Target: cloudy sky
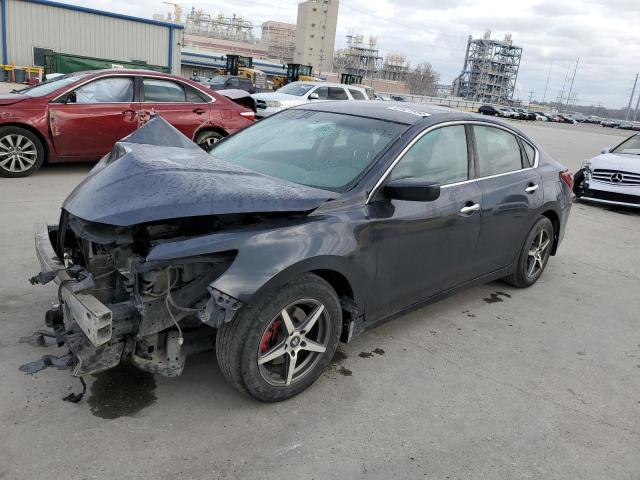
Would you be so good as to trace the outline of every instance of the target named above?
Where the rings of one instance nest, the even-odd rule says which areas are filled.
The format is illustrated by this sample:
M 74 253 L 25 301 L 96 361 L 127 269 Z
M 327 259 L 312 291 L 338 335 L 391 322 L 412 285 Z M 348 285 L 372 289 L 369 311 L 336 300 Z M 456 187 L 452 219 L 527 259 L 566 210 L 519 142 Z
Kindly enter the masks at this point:
M 534 91 L 533 99 L 542 99 L 550 66 L 553 62 L 546 99 L 556 99 L 571 63 L 580 58 L 574 89 L 579 104 L 599 104 L 616 108 L 627 105 L 636 72 L 640 72 L 640 0 L 340 0 L 336 48 L 344 46 L 346 34 L 353 33 L 376 36 L 381 54 L 397 52 L 405 54 L 412 64 L 429 61 L 441 75 L 441 81 L 449 84 L 462 68 L 468 34 L 478 37 L 489 28 L 493 38 L 502 39 L 507 32 L 511 33 L 515 43 L 524 47 L 515 96 L 528 99 L 530 91 Z M 189 3 L 176 0 L 187 10 L 193 5 L 209 12 L 241 15 L 259 25 L 268 19 L 295 23 L 298 0 L 195 0 Z M 166 13 L 172 8 L 158 0 L 73 0 L 75 4 L 143 17 L 151 17 L 153 13 Z

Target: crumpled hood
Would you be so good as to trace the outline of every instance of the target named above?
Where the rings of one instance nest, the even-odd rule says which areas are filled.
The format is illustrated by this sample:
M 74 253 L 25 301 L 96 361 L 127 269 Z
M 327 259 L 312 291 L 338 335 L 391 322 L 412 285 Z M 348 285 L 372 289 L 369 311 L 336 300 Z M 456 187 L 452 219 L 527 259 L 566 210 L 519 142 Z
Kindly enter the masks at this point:
M 71 214 L 87 221 L 120 226 L 127 226 L 167 219 L 220 214 L 274 212 L 301 212 L 313 210 L 335 196 L 334 192 L 304 186 L 261 174 L 212 157 L 198 147 L 158 115 L 141 128 L 116 144 L 113 150 L 98 163 L 83 182 L 78 185 L 63 204 L 63 208 Z
M 597 169 L 618 170 L 636 173 L 640 173 L 640 155 L 607 153 L 596 156 L 589 161 L 591 165 L 591 169 Z
M 32 98 L 27 95 L 19 94 L 5 93 L 7 94 L 0 94 L 0 105 L 10 105 Z

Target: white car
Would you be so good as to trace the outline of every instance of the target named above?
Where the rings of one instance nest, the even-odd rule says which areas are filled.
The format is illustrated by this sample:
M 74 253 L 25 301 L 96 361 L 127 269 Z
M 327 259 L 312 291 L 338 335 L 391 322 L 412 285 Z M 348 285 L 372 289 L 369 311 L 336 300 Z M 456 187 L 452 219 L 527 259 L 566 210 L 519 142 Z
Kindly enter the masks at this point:
M 360 86 L 323 82 L 317 82 L 297 81 L 286 85 L 275 92 L 268 92 L 253 94 L 252 96 L 256 103 L 256 118 L 264 118 L 287 108 L 315 101 L 340 100 L 368 100 L 367 92 Z
M 640 133 L 630 137 L 617 146 L 611 149 L 603 149 L 602 154 L 584 162 L 582 168 L 575 174 L 573 191 L 577 197 L 588 201 L 609 204 L 640 208 Z

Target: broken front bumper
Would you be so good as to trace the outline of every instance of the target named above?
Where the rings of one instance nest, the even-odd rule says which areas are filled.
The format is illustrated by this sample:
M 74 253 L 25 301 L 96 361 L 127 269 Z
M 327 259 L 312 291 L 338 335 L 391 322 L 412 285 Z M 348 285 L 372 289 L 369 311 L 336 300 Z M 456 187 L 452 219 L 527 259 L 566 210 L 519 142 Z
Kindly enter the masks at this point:
M 57 238 L 57 226 L 49 226 L 36 223 L 34 232 L 36 253 L 42 271 L 30 281 L 43 284 L 53 281 L 58 285 L 58 295 L 62 312 L 62 324 L 57 327 L 63 330 L 63 338 L 76 359 L 72 374 L 78 376 L 108 369 L 118 364 L 124 349 L 124 342 L 111 342 L 113 335 L 112 327 L 114 312 L 93 296 L 77 293 L 88 287 L 86 282 L 73 279 L 65 269 L 65 265 L 57 255 L 52 245 L 52 238 Z

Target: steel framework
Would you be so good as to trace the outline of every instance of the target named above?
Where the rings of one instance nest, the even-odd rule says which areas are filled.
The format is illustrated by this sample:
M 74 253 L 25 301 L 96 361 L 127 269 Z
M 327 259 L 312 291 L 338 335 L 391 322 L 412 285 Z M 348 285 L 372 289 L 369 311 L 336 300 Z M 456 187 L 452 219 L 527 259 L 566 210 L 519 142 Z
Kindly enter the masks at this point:
M 490 38 L 490 31 L 486 31 L 482 39 L 474 39 L 469 36 L 463 68 L 462 72 L 455 82 L 454 89 L 456 95 L 476 101 L 491 103 L 508 103 L 512 101 L 522 53 L 522 47 L 513 45 L 511 35 L 507 34 L 503 41 L 494 40 Z

